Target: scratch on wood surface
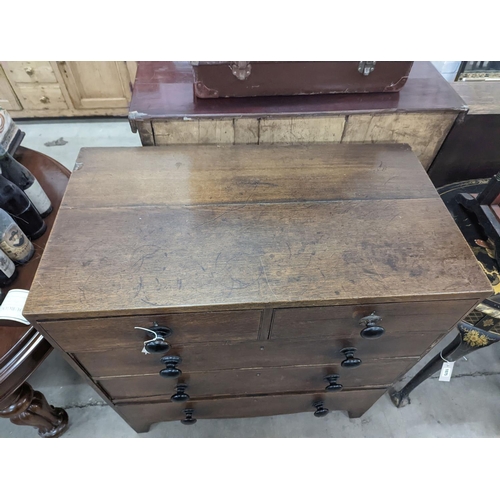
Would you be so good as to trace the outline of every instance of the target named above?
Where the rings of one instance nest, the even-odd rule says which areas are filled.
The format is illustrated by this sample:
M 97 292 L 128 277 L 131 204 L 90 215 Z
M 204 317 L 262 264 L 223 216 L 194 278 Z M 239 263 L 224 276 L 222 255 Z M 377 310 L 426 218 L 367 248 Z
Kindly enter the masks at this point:
M 273 296 L 277 299 L 277 297 L 270 285 L 266 271 L 261 257 L 259 257 L 261 265 L 267 285 Z
M 139 279 L 138 288 L 137 286 L 137 291 L 134 296 L 134 298 L 137 297 L 140 292 L 143 288 L 143 280 L 142 275 Z

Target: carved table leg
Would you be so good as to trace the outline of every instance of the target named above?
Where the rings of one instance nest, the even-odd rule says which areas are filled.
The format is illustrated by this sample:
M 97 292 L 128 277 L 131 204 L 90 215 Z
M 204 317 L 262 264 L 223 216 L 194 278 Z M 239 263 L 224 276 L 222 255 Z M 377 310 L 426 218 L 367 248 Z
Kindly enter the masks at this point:
M 11 422 L 17 425 L 28 425 L 38 428 L 38 434 L 42 437 L 58 437 L 64 433 L 68 427 L 68 416 L 64 409 L 60 408 L 55 408 L 48 404 L 43 394 L 35 390 L 26 382 L 12 394 L 2 402 L 0 409 L 0 417 L 9 418 Z
M 439 354 L 432 359 L 400 390 L 391 392 L 390 395 L 391 400 L 396 407 L 403 407 L 410 403 L 409 395 L 413 390 L 435 373 L 440 370 L 444 359 L 453 362 L 470 353 L 477 350 L 488 346 L 500 340 L 500 336 L 492 334 L 489 332 L 460 321 L 457 326 L 459 333 L 455 339 Z

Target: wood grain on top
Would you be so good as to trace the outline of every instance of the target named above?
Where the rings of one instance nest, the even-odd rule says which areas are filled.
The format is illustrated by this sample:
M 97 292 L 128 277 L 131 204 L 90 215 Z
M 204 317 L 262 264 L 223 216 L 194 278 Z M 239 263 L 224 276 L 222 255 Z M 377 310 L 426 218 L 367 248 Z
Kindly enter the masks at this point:
M 322 200 L 407 198 L 436 198 L 436 192 L 424 170 L 407 145 L 359 145 L 321 144 L 316 146 L 300 145 L 293 147 L 281 145 L 204 146 L 200 145 L 176 146 L 146 150 L 142 148 L 83 148 L 77 162 L 79 169 L 73 176 L 62 207 L 78 208 L 156 205 L 182 205 Z
M 442 298 L 483 298 L 492 292 L 471 251 L 411 151 L 400 145 L 349 145 L 188 147 L 139 149 L 85 149 L 80 156 L 81 169 L 74 173 L 34 282 L 24 315 L 41 318 L 66 318 L 202 309 L 257 308 L 269 304 L 276 306 L 319 305 L 390 301 L 409 301 Z
M 203 99 L 195 99 L 193 89 L 193 75 L 191 65 L 187 62 L 140 62 L 138 68 L 130 109 L 129 119 L 139 121 L 164 118 L 198 118 L 237 117 L 289 115 L 311 115 L 394 112 L 435 111 L 453 111 L 465 109 L 463 102 L 447 81 L 443 78 L 430 62 L 415 62 L 405 86 L 396 93 L 350 94 L 299 96 Z

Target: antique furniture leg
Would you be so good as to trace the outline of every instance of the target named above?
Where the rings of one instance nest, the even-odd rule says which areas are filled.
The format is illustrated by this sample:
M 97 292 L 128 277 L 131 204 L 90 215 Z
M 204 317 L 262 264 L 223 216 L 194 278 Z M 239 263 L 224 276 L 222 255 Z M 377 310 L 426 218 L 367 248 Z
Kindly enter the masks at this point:
M 459 333 L 455 339 L 442 351 L 427 363 L 428 364 L 414 376 L 407 385 L 400 390 L 391 392 L 390 396 L 394 405 L 399 408 L 405 406 L 411 402 L 409 396 L 412 391 L 440 369 L 444 360 L 453 362 L 468 354 L 477 350 L 488 346 L 500 340 L 500 335 L 490 332 L 468 324 L 464 322 L 460 322 L 457 326 Z
M 29 384 L 25 382 L 12 394 L 2 401 L 0 408 L 0 417 L 10 418 L 11 422 L 17 425 L 28 425 L 38 428 L 38 434 L 42 437 L 58 437 L 64 433 L 68 427 L 68 416 L 64 409 L 60 408 L 55 408 L 48 403 L 42 393 L 35 391 Z

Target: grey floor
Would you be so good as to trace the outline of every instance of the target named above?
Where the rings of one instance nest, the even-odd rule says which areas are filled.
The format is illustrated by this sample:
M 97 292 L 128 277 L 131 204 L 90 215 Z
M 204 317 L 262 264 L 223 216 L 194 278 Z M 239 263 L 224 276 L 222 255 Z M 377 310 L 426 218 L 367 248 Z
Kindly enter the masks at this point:
M 184 426 L 177 422 L 155 424 L 147 434 L 136 434 L 67 364 L 57 352 L 53 352 L 29 381 L 38 390 L 43 392 L 51 404 L 65 408 L 70 417 L 70 428 L 63 438 L 76 437 L 464 437 L 500 437 L 500 343 L 472 354 L 467 360 L 463 359 L 456 363 L 451 383 L 439 382 L 436 376 L 426 382 L 413 393 L 411 404 L 401 409 L 396 409 L 385 394 L 361 419 L 349 419 L 344 412 L 335 412 L 322 419 L 316 419 L 310 414 L 303 414 L 245 419 L 200 421 L 194 426 Z M 26 135 L 23 145 L 46 153 L 72 169 L 81 146 L 141 146 L 138 136 L 131 133 L 127 120 L 34 121 L 18 123 Z M 0 437 L 36 437 L 36 431 L 31 428 L 12 425 L 7 419 L 0 419 Z M 397 385 L 403 384 L 427 359 L 446 345 L 454 335 L 453 331 Z M 44 145 L 62 138 L 68 143 L 60 146 Z

